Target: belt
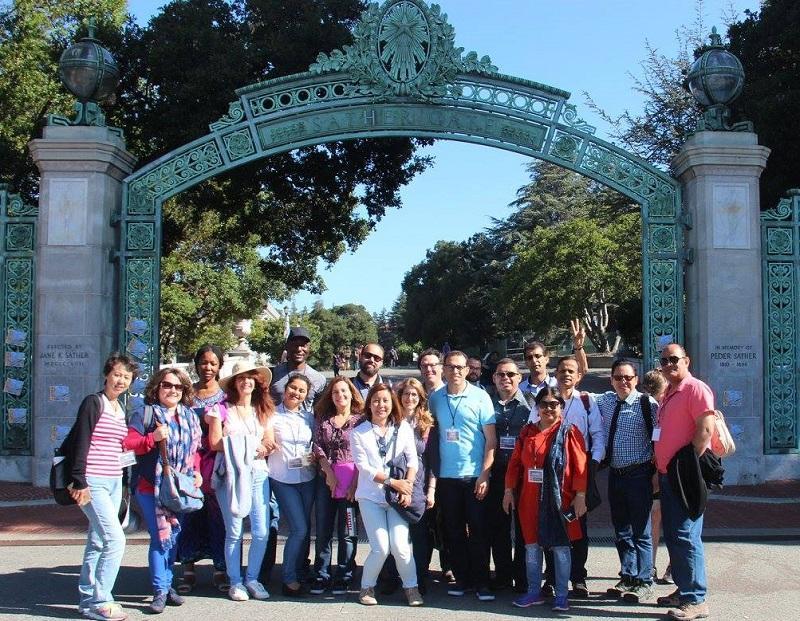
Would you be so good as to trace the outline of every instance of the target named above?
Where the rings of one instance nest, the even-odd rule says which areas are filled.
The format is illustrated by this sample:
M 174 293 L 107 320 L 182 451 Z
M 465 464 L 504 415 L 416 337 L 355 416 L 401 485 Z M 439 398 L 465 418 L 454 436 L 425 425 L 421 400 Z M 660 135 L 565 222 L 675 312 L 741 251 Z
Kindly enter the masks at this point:
M 638 472 L 646 467 L 651 469 L 653 466 L 652 462 L 648 461 L 649 462 L 644 462 L 627 466 L 626 467 L 618 468 L 611 467 L 610 471 L 616 476 L 624 477 Z

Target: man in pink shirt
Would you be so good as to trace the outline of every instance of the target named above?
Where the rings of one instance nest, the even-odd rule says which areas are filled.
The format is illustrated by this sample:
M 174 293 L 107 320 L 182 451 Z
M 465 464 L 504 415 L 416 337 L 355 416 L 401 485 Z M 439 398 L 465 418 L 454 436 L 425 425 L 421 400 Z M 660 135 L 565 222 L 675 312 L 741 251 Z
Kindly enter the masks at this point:
M 668 466 L 674 455 L 687 444 L 692 444 L 697 454 L 701 455 L 709 446 L 713 428 L 714 399 L 711 389 L 703 382 L 693 377 L 689 371 L 690 360 L 681 344 L 674 343 L 667 346 L 662 352 L 660 360 L 662 372 L 669 385 L 659 410 L 659 426 L 654 432 L 656 465 L 659 473 L 664 540 L 669 550 L 673 576 L 677 589 L 671 595 L 657 599 L 659 605 L 673 607 L 668 613 L 668 617 L 685 621 L 709 617 L 709 609 L 705 600 L 707 588 L 703 545 L 701 537 L 703 525 L 703 515 L 691 520 L 679 495 L 672 489 L 667 473 Z

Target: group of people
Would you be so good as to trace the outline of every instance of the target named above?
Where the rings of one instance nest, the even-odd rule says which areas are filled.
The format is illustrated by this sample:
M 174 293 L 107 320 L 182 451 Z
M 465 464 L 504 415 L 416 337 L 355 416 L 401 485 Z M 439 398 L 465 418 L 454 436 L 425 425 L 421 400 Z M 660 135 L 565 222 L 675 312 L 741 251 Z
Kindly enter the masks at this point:
M 667 476 L 677 453 L 687 449 L 701 455 L 708 447 L 712 432 L 713 396 L 707 385 L 689 374 L 689 359 L 681 345 L 671 343 L 662 352 L 659 371 L 646 374 L 650 395 L 639 392 L 637 367 L 624 359 L 613 363 L 610 391 L 593 395 L 576 389 L 587 368 L 581 326 L 573 324 L 574 354 L 560 359 L 553 377 L 548 372 L 549 354 L 542 342 L 529 342 L 524 351 L 529 374 L 525 381 L 514 359 L 498 359 L 489 387 L 480 382 L 482 363 L 457 350 L 424 350 L 417 359 L 422 381 L 410 377 L 394 385 L 380 374 L 385 350 L 374 342 L 361 347 L 358 373 L 351 379 L 339 375 L 329 382 L 307 363 L 311 335 L 300 326 L 289 331 L 286 361 L 271 369 L 240 361 L 228 377 L 218 378 L 224 355 L 215 345 L 204 346 L 195 355 L 196 384 L 180 368 L 163 368 L 148 379 L 144 402 L 126 416 L 118 401 L 137 374 L 136 365 L 125 355 L 113 354 L 104 365 L 104 390 L 85 399 L 80 408 L 71 492 L 90 522 L 79 586 L 81 614 L 92 619 L 126 619 L 111 593 L 126 543 L 118 518 L 124 466 L 135 462 L 131 484 L 151 538 L 148 556 L 153 595 L 149 609 L 160 614 L 167 605 L 180 606 L 196 584 L 195 562 L 208 557 L 214 563 L 213 583 L 233 601 L 264 600 L 275 559 L 278 518 L 287 526 L 281 577 L 283 595 L 292 598 L 325 593 L 344 595 L 354 587 L 359 515 L 371 546 L 362 570 L 358 598 L 363 605 L 376 605 L 380 594 L 401 583 L 408 605 L 423 605 L 433 548 L 438 547 L 443 578 L 452 597 L 474 592 L 479 601 L 492 601 L 504 587 L 518 591 L 512 605 L 526 609 L 551 599 L 554 611 L 569 611 L 570 581 L 573 597 L 588 597 L 586 564 L 589 550 L 586 515 L 598 502 L 596 471 L 608 466 L 608 498 L 620 561 L 619 580 L 607 593 L 633 603 L 652 599 L 654 500 L 660 493 L 660 515 L 676 590 L 658 601 L 673 619 L 691 620 L 708 616 L 701 516 L 691 515 Z M 205 495 L 202 510 L 176 514 L 161 503 L 159 491 L 171 469 L 189 475 Z M 249 516 L 252 540 L 242 573 L 242 521 Z M 311 559 L 311 513 L 315 516 L 314 563 Z M 177 582 L 172 573 L 177 561 L 183 566 Z

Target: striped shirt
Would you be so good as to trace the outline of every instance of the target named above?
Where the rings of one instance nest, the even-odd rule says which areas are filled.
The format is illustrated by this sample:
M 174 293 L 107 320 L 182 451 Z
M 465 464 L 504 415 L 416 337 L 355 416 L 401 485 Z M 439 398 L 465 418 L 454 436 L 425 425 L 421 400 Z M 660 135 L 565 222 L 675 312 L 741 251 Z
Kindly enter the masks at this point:
M 123 451 L 122 442 L 128 431 L 125 418 L 121 406 L 115 409 L 103 393 L 102 397 L 103 410 L 92 433 L 86 464 L 86 476 L 119 477 L 123 474 L 120 463 L 120 456 Z

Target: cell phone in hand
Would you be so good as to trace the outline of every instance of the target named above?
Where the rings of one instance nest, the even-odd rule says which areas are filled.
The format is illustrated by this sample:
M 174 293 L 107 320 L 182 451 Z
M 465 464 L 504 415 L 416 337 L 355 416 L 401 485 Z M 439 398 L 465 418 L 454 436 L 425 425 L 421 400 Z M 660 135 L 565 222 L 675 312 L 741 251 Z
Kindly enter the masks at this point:
M 577 517 L 575 511 L 573 507 L 570 507 L 570 509 L 566 511 L 562 512 L 562 514 L 564 518 L 567 522 L 571 522 L 578 518 Z

